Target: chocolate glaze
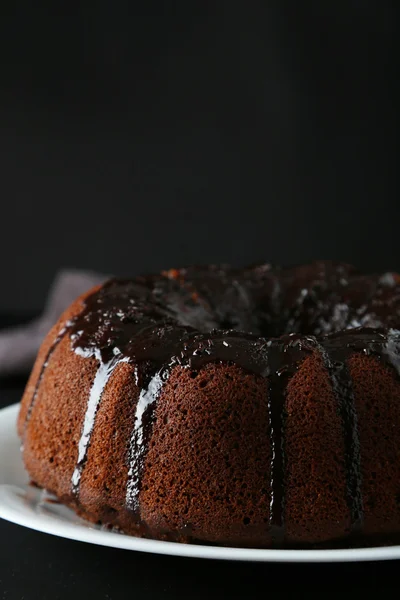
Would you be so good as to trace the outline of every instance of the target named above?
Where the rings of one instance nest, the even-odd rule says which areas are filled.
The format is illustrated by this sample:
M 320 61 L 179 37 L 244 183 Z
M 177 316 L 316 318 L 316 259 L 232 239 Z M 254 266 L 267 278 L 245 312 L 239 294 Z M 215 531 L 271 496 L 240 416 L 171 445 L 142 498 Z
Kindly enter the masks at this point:
M 117 365 L 121 362 L 127 362 L 127 357 L 121 359 L 113 358 L 106 363 L 102 362 L 98 351 L 95 350 L 93 354 L 89 352 L 86 353 L 77 347 L 77 352 L 85 357 L 94 355 L 99 361 L 99 366 L 93 383 L 90 392 L 81 435 L 78 446 L 78 458 L 71 480 L 73 494 L 78 495 L 81 476 L 87 458 L 87 454 L 99 404 L 108 381 Z
M 302 338 L 296 334 L 290 334 L 276 340 L 270 340 L 267 344 L 267 369 L 265 373 L 268 377 L 269 383 L 268 391 L 269 395 L 268 402 L 270 421 L 270 429 L 272 460 L 271 458 L 270 505 L 269 525 L 272 541 L 275 546 L 283 545 L 285 533 L 284 519 L 285 499 L 284 494 L 285 484 L 284 480 L 285 468 L 285 438 L 284 434 L 285 420 L 285 407 L 286 387 L 289 379 L 293 374 L 302 360 L 314 350 L 314 339 L 310 337 Z
M 373 276 L 356 275 L 350 266 L 324 261 L 301 267 L 283 269 L 262 265 L 242 270 L 234 270 L 227 267 L 195 267 L 168 271 L 158 276 L 139 277 L 133 280 L 111 280 L 87 299 L 81 313 L 63 329 L 51 348 L 42 370 L 60 339 L 69 331 L 73 349 L 83 357 L 94 357 L 98 362 L 98 370 L 91 390 L 79 445 L 77 463 L 71 481 L 72 492 L 77 495 L 102 394 L 113 371 L 122 362 L 130 362 L 134 368 L 139 395 L 133 420 L 128 456 L 127 507 L 140 519 L 139 496 L 143 469 L 159 397 L 172 369 L 177 365 L 196 370 L 210 362 L 234 363 L 260 376 L 268 378 L 268 399 L 272 455 L 271 470 L 270 532 L 274 544 L 278 546 L 284 542 L 285 476 L 285 399 L 287 383 L 306 356 L 318 351 L 329 374 L 343 426 L 348 503 L 353 532 L 361 528 L 363 517 L 360 454 L 355 406 L 347 363 L 348 357 L 357 352 L 376 356 L 400 373 L 400 332 L 389 327 L 400 326 L 400 285 L 397 275 Z M 32 399 L 34 404 L 42 373 Z M 366 328 L 370 323 L 379 328 Z
M 351 532 L 361 531 L 364 515 L 363 510 L 361 460 L 357 413 L 356 413 L 352 382 L 346 362 L 347 355 L 343 351 L 343 347 L 338 348 L 330 344 L 331 338 L 322 339 L 318 347 L 324 365 L 328 372 L 342 422 L 344 442 L 347 502 L 350 512 L 351 526 Z

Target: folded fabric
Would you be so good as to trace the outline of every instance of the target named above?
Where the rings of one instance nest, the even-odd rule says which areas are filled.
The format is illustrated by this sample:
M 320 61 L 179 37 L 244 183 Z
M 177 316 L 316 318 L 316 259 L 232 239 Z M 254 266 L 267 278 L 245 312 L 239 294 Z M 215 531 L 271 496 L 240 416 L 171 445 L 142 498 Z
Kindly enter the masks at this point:
M 0 330 L 0 376 L 20 374 L 28 372 L 32 366 L 41 342 L 50 329 L 57 321 L 63 311 L 70 305 L 73 300 L 93 286 L 103 282 L 108 276 L 88 271 L 65 269 L 58 273 L 51 287 L 44 310 L 41 316 L 26 324 L 10 328 Z

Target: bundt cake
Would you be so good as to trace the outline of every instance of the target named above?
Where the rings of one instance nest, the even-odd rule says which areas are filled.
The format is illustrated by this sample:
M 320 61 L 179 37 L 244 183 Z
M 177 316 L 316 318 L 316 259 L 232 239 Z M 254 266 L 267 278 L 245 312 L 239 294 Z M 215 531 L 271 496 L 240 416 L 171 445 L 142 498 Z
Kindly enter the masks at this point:
M 363 275 L 347 264 L 320 261 L 309 265 L 283 268 L 259 265 L 239 270 L 223 266 L 191 267 L 128 280 L 112 280 L 76 300 L 44 340 L 23 397 L 18 423 L 26 468 L 33 482 L 51 492 L 85 518 L 136 535 L 160 539 L 253 547 L 334 547 L 393 543 L 400 540 L 400 330 L 400 278 L 397 274 Z

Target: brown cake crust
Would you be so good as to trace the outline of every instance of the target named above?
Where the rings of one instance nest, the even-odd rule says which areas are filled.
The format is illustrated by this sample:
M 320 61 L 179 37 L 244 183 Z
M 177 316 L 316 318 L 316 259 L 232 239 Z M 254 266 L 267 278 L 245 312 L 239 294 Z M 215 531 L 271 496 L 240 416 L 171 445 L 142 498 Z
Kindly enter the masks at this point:
M 286 484 L 286 518 L 287 538 L 294 544 L 316 543 L 343 538 L 350 531 L 350 515 L 346 500 L 346 482 L 342 425 L 337 409 L 336 402 L 328 376 L 319 356 L 315 354 L 304 361 L 288 385 L 286 404 L 287 415 L 286 424 L 286 451 L 287 461 Z
M 398 378 L 392 370 L 383 365 L 377 359 L 356 355 L 349 359 L 349 366 L 353 382 L 359 424 L 363 479 L 363 491 L 365 518 L 364 525 L 365 534 L 373 537 L 384 537 L 399 531 L 400 523 L 400 439 L 399 431 L 400 417 L 400 388 Z

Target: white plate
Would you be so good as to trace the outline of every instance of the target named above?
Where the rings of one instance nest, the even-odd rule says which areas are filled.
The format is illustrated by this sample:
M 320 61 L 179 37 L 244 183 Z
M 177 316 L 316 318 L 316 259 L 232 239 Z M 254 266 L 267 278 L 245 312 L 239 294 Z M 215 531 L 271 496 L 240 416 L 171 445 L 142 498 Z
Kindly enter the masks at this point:
M 16 432 L 16 421 L 19 404 L 0 410 L 0 517 L 12 522 L 40 531 L 70 539 L 123 549 L 178 556 L 234 560 L 276 562 L 327 562 L 400 559 L 400 546 L 354 549 L 316 550 L 290 550 L 229 548 L 167 542 L 137 538 L 119 533 L 107 531 L 98 526 L 89 523 L 81 519 L 65 506 L 52 502 L 50 496 L 42 491 L 29 485 L 28 478 L 23 466 L 20 453 L 20 444 Z

